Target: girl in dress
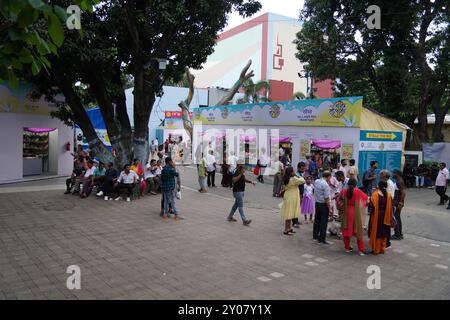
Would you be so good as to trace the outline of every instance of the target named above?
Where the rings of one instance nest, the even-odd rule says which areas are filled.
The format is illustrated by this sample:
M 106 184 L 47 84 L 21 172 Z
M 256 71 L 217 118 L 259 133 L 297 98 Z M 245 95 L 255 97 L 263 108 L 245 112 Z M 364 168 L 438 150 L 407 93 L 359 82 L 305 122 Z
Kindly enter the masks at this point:
M 313 183 L 312 185 L 313 180 L 312 176 L 307 176 L 306 179 L 306 185 L 304 186 L 304 190 L 303 197 L 301 205 L 301 212 L 304 216 L 305 220 L 305 224 L 309 223 L 308 222 L 307 216 L 309 215 L 309 221 L 312 222 L 314 211 L 314 188 Z

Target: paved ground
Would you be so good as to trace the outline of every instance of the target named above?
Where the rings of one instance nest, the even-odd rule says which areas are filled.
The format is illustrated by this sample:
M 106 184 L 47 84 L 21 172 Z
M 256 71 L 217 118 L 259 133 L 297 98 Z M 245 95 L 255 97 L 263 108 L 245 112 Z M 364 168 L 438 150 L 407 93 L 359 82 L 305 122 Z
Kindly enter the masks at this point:
M 411 190 L 408 194 L 404 223 L 405 241 L 393 242 L 393 248 L 385 255 L 360 257 L 355 254 L 345 255 L 341 241 L 331 238 L 332 246 L 324 247 L 311 242 L 312 225 L 303 225 L 293 237 L 282 236 L 282 223 L 277 208 L 279 200 L 271 197 L 271 185 L 249 186 L 247 194 L 247 213 L 254 220 L 250 227 L 245 227 L 240 223 L 226 223 L 225 218 L 232 203 L 230 191 L 220 187 L 212 190 L 209 194 L 198 194 L 194 169 L 183 168 L 183 199 L 177 203 L 180 211 L 187 219 L 180 221 L 163 221 L 158 217 L 160 196 L 149 196 L 131 203 L 99 200 L 93 197 L 83 200 L 63 193 L 62 179 L 0 187 L 0 299 L 276 299 L 450 299 L 450 210 L 435 205 L 437 199 L 433 190 Z M 81 270 L 81 290 L 69 290 L 66 286 L 67 275 L 66 270 L 69 265 L 78 265 Z M 367 285 L 367 268 L 370 264 L 381 267 L 381 290 L 368 290 Z

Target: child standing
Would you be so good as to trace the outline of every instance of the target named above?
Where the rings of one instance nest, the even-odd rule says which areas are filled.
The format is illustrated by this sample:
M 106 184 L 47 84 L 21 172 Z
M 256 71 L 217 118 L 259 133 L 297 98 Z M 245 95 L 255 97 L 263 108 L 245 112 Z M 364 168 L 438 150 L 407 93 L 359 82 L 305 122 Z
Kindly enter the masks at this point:
M 313 183 L 312 185 L 313 180 L 312 176 L 307 176 L 306 179 L 306 184 L 304 187 L 303 200 L 301 204 L 301 213 L 304 215 L 305 219 L 305 224 L 309 223 L 308 222 L 307 216 L 309 215 L 309 221 L 312 222 L 314 211 L 314 188 Z

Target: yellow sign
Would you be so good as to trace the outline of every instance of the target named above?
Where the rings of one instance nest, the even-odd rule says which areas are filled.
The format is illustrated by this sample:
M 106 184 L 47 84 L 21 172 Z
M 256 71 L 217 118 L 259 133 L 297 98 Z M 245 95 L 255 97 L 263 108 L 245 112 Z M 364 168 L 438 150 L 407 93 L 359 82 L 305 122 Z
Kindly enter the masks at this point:
M 397 136 L 393 132 L 391 133 L 368 133 L 366 134 L 366 138 L 375 139 L 383 139 L 388 140 L 388 139 L 392 140 L 396 139 Z

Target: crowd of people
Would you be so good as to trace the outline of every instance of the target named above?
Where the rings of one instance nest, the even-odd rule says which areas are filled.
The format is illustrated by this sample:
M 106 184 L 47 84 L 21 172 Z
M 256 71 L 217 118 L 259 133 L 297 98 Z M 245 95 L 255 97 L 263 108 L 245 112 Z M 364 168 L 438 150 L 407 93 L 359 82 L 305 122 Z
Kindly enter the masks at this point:
M 391 174 L 388 170 L 381 170 L 378 184 L 376 174 L 378 164 L 375 160 L 371 162 L 370 169 L 363 173 L 362 181 L 358 181 L 359 175 L 353 159 L 349 161 L 348 166 L 346 160 L 339 161 L 334 168 L 320 172 L 317 176 L 313 175 L 315 171 L 311 169 L 310 156 L 306 162 L 298 163 L 296 172 L 291 165 L 283 169 L 283 165 L 274 180 L 274 196 L 283 198 L 280 208 L 282 219 L 285 220 L 283 234 L 291 237 L 295 232 L 293 228 L 298 227 L 302 224 L 313 223 L 313 239 L 322 244 L 327 245 L 327 231 L 332 235 L 342 237 L 345 251 L 349 253 L 354 251 L 350 244 L 351 238 L 355 237 L 359 255 L 385 253 L 386 249 L 390 247 L 390 240 L 403 240 L 401 216 L 406 194 L 406 187 L 400 171 L 396 170 Z M 363 241 L 364 229 L 368 231 L 370 252 L 365 250 Z M 304 216 L 303 222 L 299 221 L 300 214 Z M 369 218 L 367 226 L 365 222 L 367 214 Z M 280 187 L 280 178 L 282 182 Z
M 283 234 L 291 237 L 302 224 L 313 223 L 313 239 L 321 244 L 328 245 L 327 234 L 343 239 L 345 252 L 352 252 L 351 239 L 355 236 L 359 255 L 365 255 L 363 238 L 365 229 L 369 240 L 369 252 L 374 254 L 385 253 L 391 244 L 391 240 L 403 240 L 401 212 L 405 202 L 407 184 L 405 177 L 410 179 L 408 172 L 379 170 L 377 161 L 371 161 L 370 168 L 360 175 L 354 159 L 331 162 L 323 170 L 323 161 L 318 168 L 315 156 L 307 156 L 306 160 L 298 163 L 296 170 L 280 157 L 275 163 L 277 170 L 273 177 L 273 196 L 282 198 L 280 205 L 280 211 L 284 224 Z M 74 194 L 86 199 L 96 187 L 96 196 L 109 200 L 120 200 L 122 191 L 126 191 L 126 202 L 147 195 L 161 194 L 161 217 L 166 220 L 170 215 L 177 219 L 182 219 L 176 208 L 176 199 L 181 197 L 181 179 L 172 155 L 182 162 L 178 148 L 178 155 L 169 147 L 172 143 L 165 143 L 162 148 L 152 142 L 149 160 L 143 167 L 138 159 L 134 159 L 133 163 L 124 165 L 120 173 L 111 162 L 106 165 L 94 159 L 80 145 L 74 155 L 74 169 L 71 177 L 66 180 L 66 194 Z M 232 189 L 234 202 L 227 218 L 229 222 L 235 222 L 234 214 L 238 210 L 244 225 L 248 226 L 252 222 L 245 214 L 244 203 L 245 184 L 256 184 L 246 177 L 245 165 L 238 164 L 238 159 L 232 151 L 221 166 L 222 176 L 221 186 Z M 199 159 L 197 165 L 199 192 L 206 193 L 208 188 L 216 187 L 215 183 L 217 163 L 213 150 L 208 150 Z M 435 183 L 440 205 L 448 204 L 450 210 L 450 202 L 446 192 L 450 175 L 445 163 L 440 163 Z M 260 183 L 264 183 L 265 170 L 271 161 L 262 149 L 254 173 Z M 423 181 L 420 174 L 414 177 L 420 188 Z M 366 225 L 367 214 L 370 219 Z
M 175 198 L 181 198 L 181 181 L 179 173 L 176 168 L 175 161 L 169 156 L 160 151 L 154 153 L 152 147 L 149 160 L 144 167 L 138 159 L 134 159 L 131 164 L 125 164 L 120 171 L 115 168 L 113 163 L 109 162 L 106 166 L 103 162 L 91 157 L 90 153 L 85 151 L 80 144 L 77 150 L 74 154 L 74 167 L 71 177 L 66 180 L 66 194 L 79 195 L 81 199 L 89 197 L 94 189 L 97 197 L 103 197 L 104 201 L 113 200 L 117 201 L 122 199 L 122 193 L 125 192 L 127 203 L 146 195 L 154 195 L 161 194 L 161 217 L 165 219 L 173 215 L 175 219 L 184 219 L 178 213 L 176 207 Z M 154 155 L 158 159 L 153 159 Z

